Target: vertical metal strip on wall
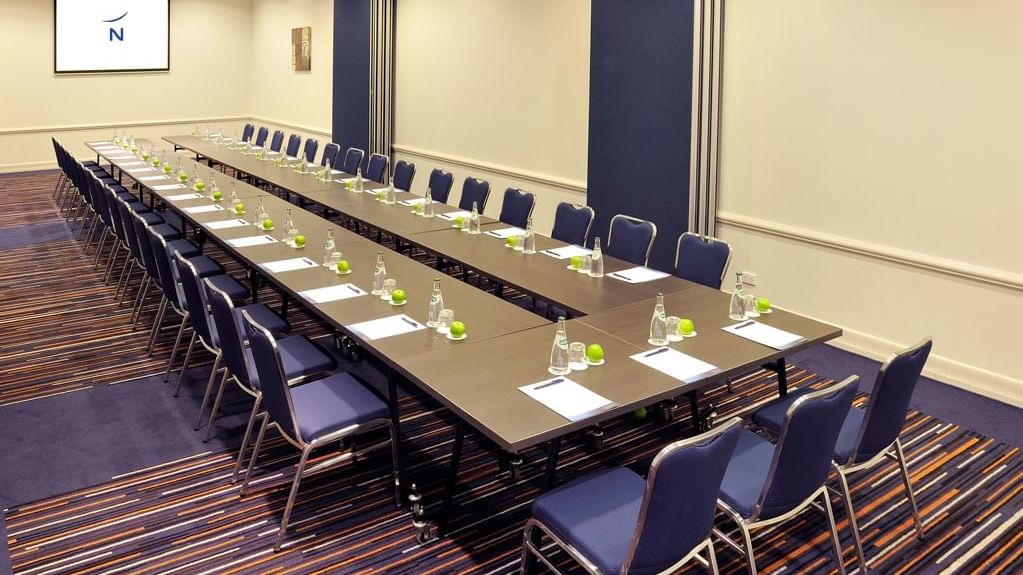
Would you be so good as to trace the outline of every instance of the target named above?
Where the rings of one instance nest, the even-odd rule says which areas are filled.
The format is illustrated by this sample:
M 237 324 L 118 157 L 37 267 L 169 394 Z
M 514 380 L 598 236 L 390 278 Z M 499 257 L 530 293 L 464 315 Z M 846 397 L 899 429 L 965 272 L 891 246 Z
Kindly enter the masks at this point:
M 370 71 L 369 110 L 370 129 L 368 153 L 377 153 L 390 156 L 392 151 L 393 134 L 394 42 L 395 0 L 371 0 L 370 30 Z
M 689 231 L 706 235 L 715 235 L 716 208 L 717 204 L 721 97 L 724 0 L 695 0 L 694 13 L 692 125 Z

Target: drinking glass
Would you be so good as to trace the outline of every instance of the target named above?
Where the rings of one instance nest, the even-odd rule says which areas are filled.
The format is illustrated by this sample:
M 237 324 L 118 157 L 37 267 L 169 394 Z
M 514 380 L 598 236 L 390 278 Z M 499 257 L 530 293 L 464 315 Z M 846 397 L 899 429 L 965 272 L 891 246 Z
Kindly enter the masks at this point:
M 667 338 L 669 342 L 676 342 L 681 341 L 684 339 L 679 330 L 680 318 L 676 316 L 669 316 L 667 319 Z
M 581 257 L 581 262 L 580 266 L 578 270 L 579 273 L 589 274 L 592 266 L 592 256 L 587 254 Z
M 329 269 L 333 270 L 337 270 L 337 267 L 342 258 L 342 253 L 338 251 L 335 251 L 330 254 Z
M 450 327 L 454 320 L 454 311 L 451 309 L 442 309 L 438 316 L 438 323 L 437 332 L 441 334 L 448 334 L 450 331 Z
M 570 369 L 574 371 L 579 371 L 587 369 L 586 354 L 586 345 L 581 342 L 572 342 L 569 346 L 568 356 Z
M 292 227 L 286 231 L 285 242 L 289 245 L 294 246 L 294 242 L 295 238 L 299 235 L 297 228 Z
M 744 297 L 744 312 L 746 317 L 751 318 L 755 318 L 760 317 L 760 313 L 757 309 L 756 302 L 756 298 L 754 294 L 746 294 Z
M 391 300 L 391 294 L 396 288 L 396 280 L 392 278 L 387 279 L 383 282 L 382 291 L 379 297 L 383 300 Z

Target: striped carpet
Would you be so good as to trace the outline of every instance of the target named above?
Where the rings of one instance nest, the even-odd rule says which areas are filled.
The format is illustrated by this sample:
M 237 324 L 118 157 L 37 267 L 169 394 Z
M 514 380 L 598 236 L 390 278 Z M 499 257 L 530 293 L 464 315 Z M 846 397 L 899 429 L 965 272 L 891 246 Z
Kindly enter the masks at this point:
M 257 470 L 257 491 L 242 499 L 229 480 L 234 452 L 206 452 L 113 478 L 108 482 L 6 511 L 8 538 L 15 573 L 26 575 L 124 573 L 516 573 L 521 534 L 543 467 L 543 453 L 529 451 L 522 480 L 515 482 L 498 468 L 493 449 L 477 436 L 469 435 L 463 457 L 451 537 L 420 547 L 408 512 L 396 510 L 390 501 L 388 456 L 376 453 L 303 482 L 285 550 L 276 554 L 271 551 L 298 453 L 276 437 Z M 928 532 L 926 540 L 918 543 L 894 464 L 857 476 L 853 486 L 870 566 L 879 573 L 1023 573 L 1023 459 L 1017 449 L 916 411 L 910 415 L 902 437 Z M 130 332 L 127 308 L 118 308 L 76 241 L 69 241 L 4 252 L 0 273 L 0 405 L 161 371 L 171 343 L 165 337 L 153 359 L 140 352 L 145 334 Z M 667 442 L 684 436 L 689 424 L 682 410 L 670 426 L 624 417 L 608 423 L 604 448 L 596 451 L 583 437 L 565 438 L 559 469 L 562 480 L 603 466 L 625 463 L 639 467 Z M 414 393 L 402 400 L 402 423 L 406 453 L 406 483 L 416 483 L 436 508 L 453 438 L 453 417 L 424 395 Z M 762 573 L 835 573 L 824 521 L 809 513 L 779 528 L 760 531 L 754 541 Z M 719 387 L 708 395 L 722 418 L 746 414 L 775 394 L 775 377 L 760 371 L 736 382 L 733 394 Z M 845 512 L 835 503 L 848 568 L 856 567 Z M 718 544 L 722 573 L 745 573 L 740 556 Z M 822 386 L 830 382 L 790 365 L 791 386 Z M 41 195 L 50 191 L 40 183 L 35 189 Z

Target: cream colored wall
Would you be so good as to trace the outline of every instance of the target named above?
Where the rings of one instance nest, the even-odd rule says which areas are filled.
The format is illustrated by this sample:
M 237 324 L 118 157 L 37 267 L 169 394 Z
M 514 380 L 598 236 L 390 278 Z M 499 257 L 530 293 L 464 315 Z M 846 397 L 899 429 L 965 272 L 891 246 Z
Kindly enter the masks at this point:
M 1018 323 L 1023 317 L 1023 255 L 1017 235 L 1023 206 L 1019 173 L 1019 134 L 1023 132 L 1023 79 L 1015 71 L 1023 54 L 1023 38 L 1010 23 L 1023 19 L 1023 4 L 1007 0 L 965 3 L 954 0 L 884 1 L 730 0 L 726 8 L 719 232 L 735 246 L 732 270 L 749 269 L 759 273 L 758 292 L 786 307 L 841 325 L 847 332 L 838 345 L 879 357 L 930 334 L 936 338 L 928 372 L 947 381 L 1023 407 L 1023 365 L 1019 361 Z
M 398 0 L 396 13 L 395 148 L 397 158 L 414 160 L 419 168 L 413 191 L 423 192 L 432 167 L 452 169 L 456 179 L 450 202 L 457 203 L 463 178 L 471 174 L 491 181 L 492 192 L 486 213 L 497 215 L 504 188 L 514 185 L 536 193 L 535 225 L 542 232 L 550 228 L 557 201 L 585 203 L 588 109 L 590 10 L 589 0 L 486 0 Z
M 5 80 L 0 96 L 0 172 L 49 167 L 53 166 L 52 135 L 60 138 L 75 151 L 84 151 L 80 142 L 98 138 L 108 138 L 114 129 L 123 129 L 144 137 L 157 138 L 171 131 L 187 131 L 192 122 L 224 119 L 220 124 L 233 131 L 249 110 L 249 40 L 251 32 L 251 0 L 227 0 L 216 2 L 197 0 L 174 0 L 171 7 L 170 73 L 151 73 L 56 76 L 53 72 L 53 3 L 37 0 L 5 0 L 0 25 L 0 54 Z M 224 66 L 223 62 L 236 62 L 237 66 Z

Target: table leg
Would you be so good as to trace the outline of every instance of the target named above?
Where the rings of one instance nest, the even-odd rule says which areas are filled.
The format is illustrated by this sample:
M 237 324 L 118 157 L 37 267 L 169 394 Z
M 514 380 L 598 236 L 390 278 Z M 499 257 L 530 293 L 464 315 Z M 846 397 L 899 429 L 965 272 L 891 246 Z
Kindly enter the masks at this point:
M 544 477 L 543 490 L 548 490 L 556 485 L 556 476 L 558 457 L 559 459 L 561 437 L 558 437 L 551 440 L 548 447 L 548 455 Z
M 253 303 L 258 302 L 259 274 L 254 269 L 250 268 L 247 271 L 250 293 L 250 298 Z
M 699 399 L 698 392 L 693 391 L 688 394 L 690 408 L 692 427 L 692 435 L 695 436 L 700 434 L 703 427 L 701 419 L 701 415 L 699 409 Z
M 779 396 L 786 396 L 788 392 L 787 383 L 786 363 L 784 357 L 783 357 L 762 366 L 762 367 L 776 373 L 778 378 Z
M 465 432 L 465 424 L 460 420 L 456 423 L 455 438 L 452 449 L 452 456 L 450 461 L 443 502 L 438 520 L 439 531 L 439 535 L 443 536 L 446 534 L 450 517 L 452 510 L 454 491 L 456 486 L 458 469 L 462 454 Z
M 289 299 L 287 294 L 280 290 L 281 299 L 282 301 L 281 306 L 281 310 L 280 314 L 283 319 L 287 320 L 289 308 Z

